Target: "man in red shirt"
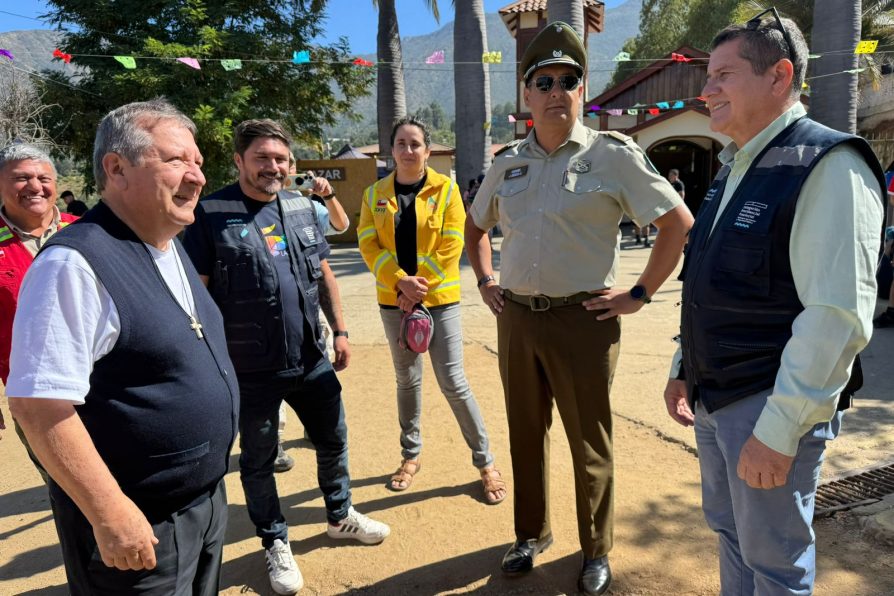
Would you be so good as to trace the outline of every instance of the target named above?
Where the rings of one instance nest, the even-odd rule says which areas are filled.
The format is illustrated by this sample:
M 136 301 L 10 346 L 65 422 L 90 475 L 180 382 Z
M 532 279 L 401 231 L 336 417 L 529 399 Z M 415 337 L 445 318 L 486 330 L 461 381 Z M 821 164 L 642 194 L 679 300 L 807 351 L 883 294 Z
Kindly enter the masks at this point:
M 12 328 L 20 286 L 26 271 L 38 251 L 51 236 L 77 218 L 68 214 L 60 212 L 56 205 L 56 171 L 48 155 L 37 147 L 25 144 L 15 144 L 0 150 L 0 238 L 0 378 L 5 386 L 8 378 Z M 29 455 L 45 480 L 45 472 L 36 460 L 16 424 L 17 432 L 28 450 Z M 3 414 L 0 410 L 0 430 L 5 429 Z

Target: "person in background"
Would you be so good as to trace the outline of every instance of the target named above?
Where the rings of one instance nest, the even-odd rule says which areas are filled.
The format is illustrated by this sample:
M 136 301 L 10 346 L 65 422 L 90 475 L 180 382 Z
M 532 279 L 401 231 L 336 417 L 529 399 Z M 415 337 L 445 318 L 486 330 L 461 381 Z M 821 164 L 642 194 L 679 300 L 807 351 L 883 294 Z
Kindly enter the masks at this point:
M 0 378 L 5 386 L 8 380 L 13 321 L 18 304 L 19 290 L 24 277 L 38 251 L 55 233 L 78 218 L 59 211 L 56 206 L 56 188 L 57 174 L 51 159 L 42 149 L 26 144 L 16 144 L 0 149 L 0 242 L 0 271 L 6 275 L 8 283 L 0 284 Z M 19 424 L 13 420 L 16 431 L 38 471 L 46 483 L 48 475 L 31 449 Z M 0 410 L 0 430 L 5 429 L 3 414 Z
M 82 201 L 75 199 L 73 192 L 69 190 L 65 190 L 60 196 L 67 206 L 66 210 L 68 214 L 80 217 L 86 213 L 88 209 L 87 205 Z
M 498 504 L 507 496 L 506 485 L 494 463 L 483 418 L 464 372 L 460 300 L 459 262 L 463 245 L 463 224 L 465 217 L 461 194 L 455 182 L 427 166 L 432 138 L 424 122 L 414 117 L 397 120 L 392 130 L 391 143 L 396 171 L 366 189 L 362 198 L 358 236 L 361 255 L 375 278 L 380 312 L 391 353 L 397 381 L 397 403 L 402 461 L 389 483 L 392 491 L 408 490 L 421 467 L 422 355 L 399 346 L 402 315 L 421 303 L 430 311 L 434 321 L 434 330 L 429 352 L 437 381 L 451 408 L 472 455 L 472 463 L 479 471 L 487 504 Z
M 679 176 L 679 170 L 673 168 L 668 171 L 668 180 L 674 189 L 680 195 L 681 199 L 685 199 L 685 186 Z
M 349 219 L 337 197 L 333 193 L 325 199 L 315 194 L 310 195 L 316 215 L 317 224 L 326 236 L 341 234 L 349 228 Z M 286 453 L 283 447 L 283 438 L 286 424 L 287 414 L 286 401 L 280 404 L 279 415 L 277 456 L 274 465 L 274 473 L 282 473 L 288 471 L 294 466 L 294 459 Z M 334 359 L 333 339 L 331 327 L 321 311 L 319 318 L 326 347 L 326 354 L 330 361 Z M 289 157 L 289 175 L 297 175 L 297 169 L 294 154 L 290 152 Z M 316 178 L 313 172 L 306 172 L 306 176 L 312 179 Z M 299 196 L 303 195 L 298 191 L 286 191 Z M 309 438 L 305 432 L 305 439 Z

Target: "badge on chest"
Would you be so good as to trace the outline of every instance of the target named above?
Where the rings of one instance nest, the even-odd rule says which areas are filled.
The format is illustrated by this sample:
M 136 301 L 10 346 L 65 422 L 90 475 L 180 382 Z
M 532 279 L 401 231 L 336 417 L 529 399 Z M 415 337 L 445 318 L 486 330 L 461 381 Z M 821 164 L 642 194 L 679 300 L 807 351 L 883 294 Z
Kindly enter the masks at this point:
M 526 175 L 528 171 L 528 167 L 529 166 L 525 165 L 514 168 L 508 169 L 504 174 L 504 180 L 510 180 L 522 177 Z

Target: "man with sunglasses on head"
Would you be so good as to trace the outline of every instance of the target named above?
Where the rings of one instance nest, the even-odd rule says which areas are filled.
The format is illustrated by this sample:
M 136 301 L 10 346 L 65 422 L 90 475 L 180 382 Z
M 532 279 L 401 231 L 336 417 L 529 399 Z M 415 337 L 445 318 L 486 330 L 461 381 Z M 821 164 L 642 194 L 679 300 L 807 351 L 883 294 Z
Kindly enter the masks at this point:
M 692 230 L 683 269 L 682 349 L 676 356 L 664 397 L 669 415 L 682 425 L 694 425 L 702 477 L 703 512 L 709 525 L 719 536 L 721 594 L 813 594 L 815 575 L 814 500 L 826 443 L 838 434 L 842 417 L 860 377 L 854 360 L 871 336 L 876 287 L 874 277 L 882 219 L 883 173 L 868 144 L 861 138 L 831 130 L 809 119 L 799 99 L 809 51 L 797 26 L 770 9 L 743 25 L 729 25 L 714 37 L 703 95 L 707 99 L 712 129 L 733 139 L 718 157 L 723 165 L 706 196 Z
M 587 54 L 579 37 L 565 22 L 548 24 L 531 43 L 519 63 L 525 102 L 531 111 L 534 128 L 524 141 L 511 143 L 499 154 L 480 187 L 466 223 L 466 245 L 483 300 L 497 317 L 499 364 L 505 394 L 513 466 L 516 541 L 502 559 L 502 570 L 509 575 L 530 571 L 538 554 L 552 543 L 548 506 L 548 432 L 555 398 L 571 448 L 574 469 L 579 538 L 584 559 L 578 585 L 584 594 L 603 594 L 612 580 L 607 555 L 612 545 L 613 470 L 609 392 L 619 349 L 621 315 L 633 314 L 644 306 L 676 267 L 692 217 L 673 187 L 652 166 L 641 149 L 628 137 L 615 132 L 599 132 L 586 128 L 578 119 Z M 625 213 L 639 226 L 654 222 L 660 231 L 644 271 L 632 288 L 616 286 L 620 237 L 618 224 Z M 486 230 L 499 223 L 503 231 L 500 283 L 496 282 Z

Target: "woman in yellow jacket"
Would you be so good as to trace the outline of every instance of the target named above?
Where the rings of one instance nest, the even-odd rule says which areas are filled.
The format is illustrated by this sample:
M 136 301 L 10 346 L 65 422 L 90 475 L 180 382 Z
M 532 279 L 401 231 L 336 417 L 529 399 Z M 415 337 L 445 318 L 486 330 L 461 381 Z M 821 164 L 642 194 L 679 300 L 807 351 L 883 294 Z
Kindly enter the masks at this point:
M 402 460 L 389 485 L 395 491 L 407 490 L 420 468 L 421 439 L 420 422 L 421 413 L 422 355 L 400 347 L 398 341 L 402 313 L 410 311 L 420 302 L 429 309 L 434 321 L 434 331 L 429 351 L 437 380 L 452 409 L 467 444 L 472 451 L 472 462 L 480 471 L 486 502 L 493 504 L 501 502 L 507 494 L 506 486 L 494 464 L 483 419 L 464 372 L 460 307 L 459 262 L 462 250 L 465 214 L 461 194 L 455 182 L 425 165 L 430 154 L 431 137 L 423 121 L 410 117 L 399 120 L 392 129 L 391 142 L 396 171 L 367 188 L 362 200 L 358 230 L 359 247 L 364 260 L 376 279 L 378 302 L 396 373 L 398 414 L 401 431 Z

